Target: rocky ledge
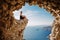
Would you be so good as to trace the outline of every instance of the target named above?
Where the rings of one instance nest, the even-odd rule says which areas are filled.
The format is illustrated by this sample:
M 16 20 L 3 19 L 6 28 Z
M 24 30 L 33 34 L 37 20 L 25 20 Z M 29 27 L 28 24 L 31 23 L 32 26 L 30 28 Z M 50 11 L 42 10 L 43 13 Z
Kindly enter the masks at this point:
M 27 26 L 28 20 L 29 19 L 24 18 L 26 19 L 21 20 L 17 20 L 15 19 L 13 24 L 12 27 L 9 28 L 8 26 L 8 28 L 0 27 L 0 40 L 23 40 L 23 29 L 24 31 L 26 24 Z M 0 25 L 1 27 L 2 25 L 3 24 Z

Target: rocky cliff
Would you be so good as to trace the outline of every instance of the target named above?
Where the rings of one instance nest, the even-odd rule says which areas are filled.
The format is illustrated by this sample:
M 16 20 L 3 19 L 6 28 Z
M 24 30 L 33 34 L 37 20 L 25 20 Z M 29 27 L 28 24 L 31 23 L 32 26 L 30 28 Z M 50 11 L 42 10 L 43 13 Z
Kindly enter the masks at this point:
M 27 26 L 28 20 L 29 19 L 24 18 L 26 19 L 20 20 L 16 20 L 12 21 L 14 22 L 10 28 L 9 25 L 6 24 L 9 22 L 4 22 L 0 21 L 0 40 L 23 40 L 23 29 L 24 31 L 26 24 Z M 5 23 L 5 24 L 4 25 L 4 23 Z
M 25 4 L 25 2 L 28 3 L 29 5 L 36 5 L 36 4 L 39 5 L 39 7 L 45 8 L 48 12 L 51 12 L 51 13 L 55 18 L 53 25 L 52 25 L 53 27 L 52 27 L 52 31 L 50 35 L 50 40 L 60 40 L 60 0 L 0 0 L 0 34 L 1 36 L 0 37 L 1 40 L 17 40 L 18 39 L 18 40 L 22 40 L 22 38 L 21 38 L 22 37 L 21 35 L 22 35 L 23 30 L 22 31 L 19 31 L 19 33 L 21 33 L 21 34 L 18 34 L 18 32 L 17 32 L 19 28 L 19 22 L 17 20 L 14 19 L 14 17 L 13 17 L 13 11 L 17 10 L 23 7 L 22 6 L 24 6 Z M 19 30 L 24 29 L 25 26 L 24 25 L 27 25 L 24 22 L 25 21 L 27 23 L 27 21 L 26 20 L 22 20 L 23 22 L 20 21 L 20 27 L 22 27 L 22 28 Z M 21 36 L 19 39 L 18 35 Z M 24 24 L 23 27 L 22 26 L 21 24 Z M 15 30 L 15 29 L 17 29 Z M 18 38 L 16 39 L 16 38 Z M 15 28 L 16 27 L 16 28 Z M 17 35 L 18 34 L 18 35 Z

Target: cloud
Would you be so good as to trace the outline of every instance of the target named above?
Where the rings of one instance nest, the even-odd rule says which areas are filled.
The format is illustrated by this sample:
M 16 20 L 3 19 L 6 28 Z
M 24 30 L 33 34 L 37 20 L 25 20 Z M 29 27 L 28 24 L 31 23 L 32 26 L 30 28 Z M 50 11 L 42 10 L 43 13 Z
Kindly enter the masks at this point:
M 28 15 L 31 16 L 36 14 L 40 12 L 38 11 L 26 10 L 24 14 L 28 16 Z
M 41 13 L 41 15 L 39 11 L 35 11 L 27 10 L 25 13 L 25 14 L 29 20 L 28 25 L 29 26 L 42 25 L 51 25 L 53 21 L 52 20 L 54 19 L 50 20 L 49 20 L 47 16 Z
M 29 21 L 28 23 L 28 26 L 35 26 L 35 25 L 51 25 L 53 21 L 49 20 L 51 18 L 47 19 L 48 17 L 46 18 L 46 15 L 43 14 L 42 13 L 40 14 L 40 12 L 39 11 L 26 10 L 25 12 L 23 12 L 23 15 L 25 15 L 28 18 Z M 19 14 L 21 10 L 20 11 L 15 11 L 15 12 L 13 12 L 14 13 L 14 17 L 19 20 L 20 17 L 20 14 Z M 54 20 L 52 19 L 52 20 Z M 42 15 L 41 14 L 42 14 Z M 44 15 L 44 16 L 43 15 Z
M 14 14 L 14 18 L 18 20 L 20 19 L 20 15 L 19 11 L 15 11 L 13 12 Z

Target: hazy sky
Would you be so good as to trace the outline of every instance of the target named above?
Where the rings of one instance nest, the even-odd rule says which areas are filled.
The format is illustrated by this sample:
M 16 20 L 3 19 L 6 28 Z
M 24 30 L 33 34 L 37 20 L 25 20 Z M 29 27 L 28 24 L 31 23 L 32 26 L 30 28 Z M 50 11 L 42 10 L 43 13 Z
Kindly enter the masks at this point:
M 29 26 L 42 25 L 51 25 L 53 23 L 54 17 L 48 12 L 44 9 L 39 7 L 40 6 L 36 5 L 29 6 L 26 2 L 25 6 L 24 6 L 20 9 L 18 11 L 14 11 L 14 17 L 19 20 L 19 16 L 21 16 L 19 14 L 21 10 L 23 11 L 23 15 L 24 15 L 28 18 L 29 22 L 28 20 L 28 26 Z

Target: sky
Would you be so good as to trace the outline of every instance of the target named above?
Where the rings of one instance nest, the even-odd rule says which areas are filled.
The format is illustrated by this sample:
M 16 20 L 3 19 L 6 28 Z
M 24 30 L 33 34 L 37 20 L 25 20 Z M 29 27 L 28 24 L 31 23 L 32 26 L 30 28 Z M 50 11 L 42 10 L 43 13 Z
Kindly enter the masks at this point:
M 52 15 L 43 8 L 41 8 L 37 5 L 28 6 L 30 5 L 26 3 L 24 7 L 23 5 L 22 8 L 18 10 L 16 10 L 13 12 L 14 14 L 15 19 L 19 20 L 19 16 L 21 16 L 19 14 L 21 10 L 23 12 L 23 16 L 24 15 L 27 17 L 28 21 L 28 22 L 27 26 L 31 26 L 40 25 L 52 25 L 54 18 Z

